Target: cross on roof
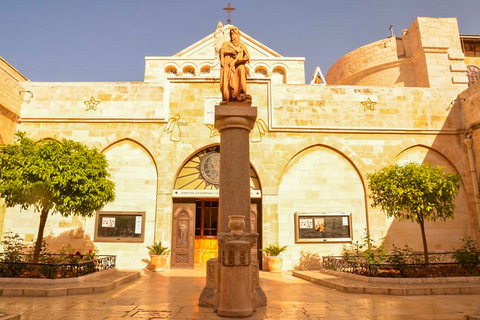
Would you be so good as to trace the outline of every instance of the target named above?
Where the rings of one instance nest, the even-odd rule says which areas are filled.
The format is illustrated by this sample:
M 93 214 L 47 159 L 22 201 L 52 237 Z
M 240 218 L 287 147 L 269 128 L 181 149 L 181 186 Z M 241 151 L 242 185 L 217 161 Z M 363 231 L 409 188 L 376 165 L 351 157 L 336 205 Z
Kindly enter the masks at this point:
M 236 8 L 231 6 L 231 5 L 229 2 L 228 5 L 225 7 L 221 9 L 224 10 L 228 12 L 228 18 L 227 23 L 230 24 L 231 24 L 230 13 L 232 11 L 236 10 Z

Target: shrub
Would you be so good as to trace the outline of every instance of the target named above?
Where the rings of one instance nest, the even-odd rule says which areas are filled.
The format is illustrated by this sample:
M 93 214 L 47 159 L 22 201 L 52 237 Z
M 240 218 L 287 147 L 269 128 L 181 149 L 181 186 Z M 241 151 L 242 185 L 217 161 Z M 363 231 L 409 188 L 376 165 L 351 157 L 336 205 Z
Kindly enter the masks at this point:
M 476 242 L 470 237 L 462 238 L 463 243 L 463 247 L 457 249 L 453 248 L 454 252 L 452 256 L 454 260 L 458 262 L 460 266 L 468 270 L 472 270 L 478 266 L 480 262 L 480 252 L 477 248 Z

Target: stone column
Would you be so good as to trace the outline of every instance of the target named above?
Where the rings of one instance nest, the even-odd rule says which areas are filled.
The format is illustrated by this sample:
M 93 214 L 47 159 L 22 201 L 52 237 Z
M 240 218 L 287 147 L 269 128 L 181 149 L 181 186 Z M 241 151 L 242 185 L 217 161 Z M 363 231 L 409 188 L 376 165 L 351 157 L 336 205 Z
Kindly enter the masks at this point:
M 220 316 L 235 317 L 246 317 L 252 315 L 257 306 L 266 306 L 267 301 L 265 294 L 259 285 L 258 260 L 251 261 L 250 250 L 257 241 L 259 233 L 251 233 L 250 220 L 250 171 L 249 148 L 249 135 L 255 123 L 257 112 L 256 107 L 252 107 L 247 103 L 230 103 L 215 107 L 215 125 L 221 136 L 220 152 L 219 221 L 219 229 L 218 238 L 219 254 L 218 259 L 210 259 L 207 263 L 207 283 L 199 298 L 199 306 L 213 307 Z M 229 224 L 229 217 L 237 220 L 243 220 L 239 228 L 236 221 Z
M 219 221 L 219 233 L 229 233 L 228 221 L 228 216 L 233 215 L 243 215 L 245 218 L 245 230 L 250 233 L 250 171 L 249 148 L 249 135 L 255 123 L 257 115 L 257 108 L 240 104 L 230 103 L 226 105 L 215 106 L 215 125 L 219 132 L 221 137 L 220 148 L 220 174 L 219 197 L 219 208 L 220 212 Z
M 256 121 L 257 109 L 248 105 L 228 103 L 230 104 L 215 106 L 215 126 L 219 130 L 221 139 L 220 146 L 219 225 L 218 243 L 219 247 L 220 278 L 217 295 L 218 311 L 219 316 L 236 317 L 246 317 L 252 315 L 255 308 L 255 304 L 252 287 L 250 251 L 259 235 L 250 233 L 250 180 L 249 135 Z M 244 217 L 243 222 L 229 224 L 229 217 Z

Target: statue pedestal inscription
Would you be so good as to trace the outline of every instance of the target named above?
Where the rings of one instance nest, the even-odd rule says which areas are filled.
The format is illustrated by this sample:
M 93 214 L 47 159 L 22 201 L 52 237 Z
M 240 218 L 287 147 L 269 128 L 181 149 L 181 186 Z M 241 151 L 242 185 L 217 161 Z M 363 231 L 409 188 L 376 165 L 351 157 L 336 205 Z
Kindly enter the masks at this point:
M 230 102 L 219 106 L 215 106 L 215 125 L 221 134 L 220 155 L 219 220 L 219 230 L 218 239 L 219 255 L 218 259 L 210 259 L 207 264 L 207 283 L 198 301 L 201 306 L 213 306 L 220 316 L 233 317 L 246 317 L 252 315 L 257 306 L 266 306 L 266 297 L 259 285 L 258 261 L 251 259 L 251 250 L 258 238 L 258 233 L 250 233 L 250 171 L 249 148 L 249 135 L 255 123 L 257 113 L 257 109 L 243 103 Z M 243 215 L 244 224 L 239 221 Z

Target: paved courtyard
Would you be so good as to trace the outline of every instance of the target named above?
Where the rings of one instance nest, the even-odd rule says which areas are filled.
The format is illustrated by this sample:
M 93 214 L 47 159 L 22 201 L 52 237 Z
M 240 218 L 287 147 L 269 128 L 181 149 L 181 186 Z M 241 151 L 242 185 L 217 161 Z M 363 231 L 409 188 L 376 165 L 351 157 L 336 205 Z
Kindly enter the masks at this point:
M 91 320 L 103 319 L 108 320 L 119 319 L 220 319 L 210 308 L 199 307 L 197 301 L 205 282 L 205 271 L 201 269 L 189 270 L 176 270 L 160 273 L 148 272 L 138 279 L 106 293 L 56 297 L 0 297 L 0 311 L 10 314 L 20 314 L 22 320 L 86 319 Z M 260 272 L 261 284 L 268 298 L 268 307 L 258 308 L 252 319 L 325 319 L 366 320 L 370 319 L 383 320 L 418 319 L 464 319 L 464 313 L 474 304 L 480 303 L 480 295 L 395 296 L 364 294 L 346 294 L 298 279 L 286 272 L 279 274 Z

